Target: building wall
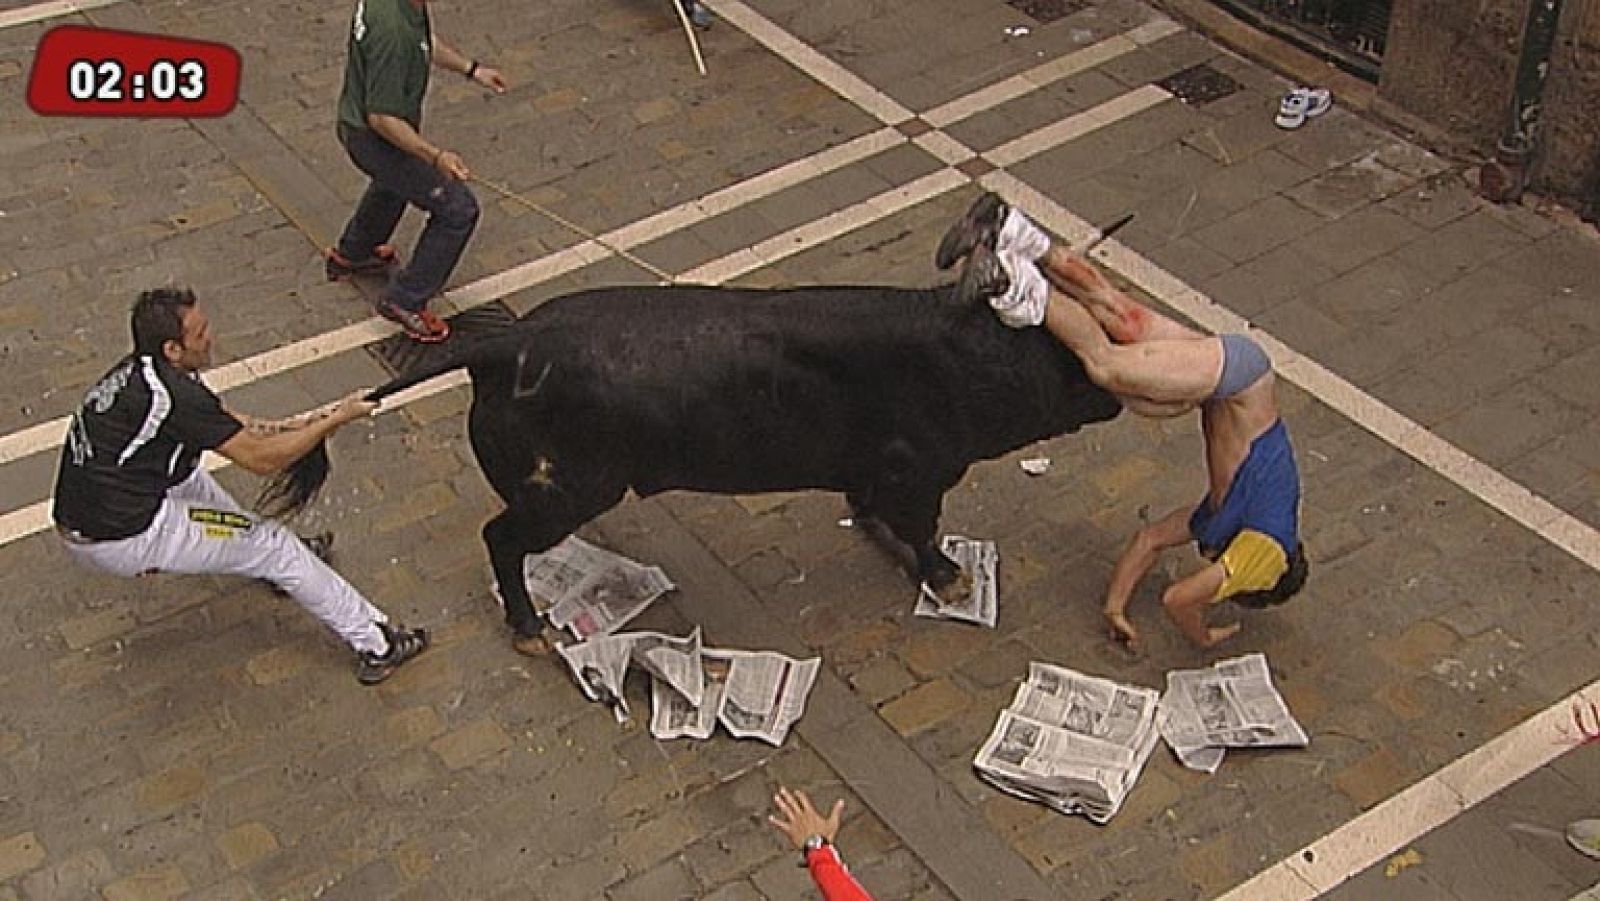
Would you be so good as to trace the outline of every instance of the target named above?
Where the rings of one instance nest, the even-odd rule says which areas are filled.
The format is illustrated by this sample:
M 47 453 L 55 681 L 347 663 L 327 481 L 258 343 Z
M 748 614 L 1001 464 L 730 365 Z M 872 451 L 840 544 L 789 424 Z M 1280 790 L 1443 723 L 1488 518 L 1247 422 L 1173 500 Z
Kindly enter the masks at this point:
M 1379 86 L 1381 99 L 1488 156 L 1507 124 L 1528 4 L 1538 0 L 1395 0 Z M 1533 175 L 1535 188 L 1573 201 L 1582 196 L 1600 158 L 1600 0 L 1565 0 L 1545 89 L 1540 152 Z

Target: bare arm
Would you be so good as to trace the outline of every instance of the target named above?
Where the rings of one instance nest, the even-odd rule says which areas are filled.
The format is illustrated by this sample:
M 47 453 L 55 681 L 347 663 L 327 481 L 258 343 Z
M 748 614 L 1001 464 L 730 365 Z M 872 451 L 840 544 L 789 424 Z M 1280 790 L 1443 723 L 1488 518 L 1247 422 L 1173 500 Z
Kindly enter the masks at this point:
M 264 436 L 300 429 L 313 422 L 331 415 L 340 402 L 333 402 L 314 409 L 303 412 L 294 416 L 277 419 L 266 419 L 243 413 L 225 406 L 224 410 L 244 424 L 246 429 L 257 435 Z
M 368 113 L 367 118 L 368 125 L 387 141 L 408 154 L 428 162 L 439 169 L 441 157 L 447 152 L 424 139 L 405 119 L 382 113 Z
M 1164 549 L 1180 545 L 1190 540 L 1188 521 L 1195 507 L 1191 505 L 1173 511 L 1134 534 L 1113 569 L 1107 589 L 1103 612 L 1112 630 L 1113 638 L 1133 644 L 1139 637 L 1126 615 L 1126 608 L 1138 583 L 1149 571 Z
M 432 59 L 434 66 L 469 77 L 475 82 L 498 93 L 504 93 L 507 88 L 505 80 L 497 70 L 477 62 L 446 43 L 435 35 L 432 40 L 433 46 Z
M 260 475 L 270 475 L 281 471 L 302 457 L 339 427 L 376 409 L 377 405 L 363 399 L 366 392 L 362 391 L 351 395 L 338 403 L 327 415 L 310 420 L 300 427 L 286 430 L 275 430 L 271 427 L 262 428 L 263 420 L 241 419 L 247 425 L 215 449 L 218 453 L 250 472 Z

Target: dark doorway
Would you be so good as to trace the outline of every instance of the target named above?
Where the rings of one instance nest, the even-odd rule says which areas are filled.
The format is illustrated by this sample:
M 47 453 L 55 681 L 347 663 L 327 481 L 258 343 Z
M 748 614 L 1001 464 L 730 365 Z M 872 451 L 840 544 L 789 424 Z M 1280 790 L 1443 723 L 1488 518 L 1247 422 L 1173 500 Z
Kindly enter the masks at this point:
M 1385 45 L 1393 0 L 1211 0 L 1216 4 L 1262 29 L 1298 45 L 1369 81 L 1377 82 Z

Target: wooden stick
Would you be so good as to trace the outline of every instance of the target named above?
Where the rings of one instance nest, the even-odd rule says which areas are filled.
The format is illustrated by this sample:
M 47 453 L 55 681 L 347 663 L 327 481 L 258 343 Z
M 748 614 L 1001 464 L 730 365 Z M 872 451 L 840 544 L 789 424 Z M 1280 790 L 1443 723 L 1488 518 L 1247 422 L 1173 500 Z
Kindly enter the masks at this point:
M 687 14 L 680 0 L 669 0 L 672 4 L 677 13 L 691 48 L 697 69 L 701 76 L 706 76 L 707 72 L 693 27 Z

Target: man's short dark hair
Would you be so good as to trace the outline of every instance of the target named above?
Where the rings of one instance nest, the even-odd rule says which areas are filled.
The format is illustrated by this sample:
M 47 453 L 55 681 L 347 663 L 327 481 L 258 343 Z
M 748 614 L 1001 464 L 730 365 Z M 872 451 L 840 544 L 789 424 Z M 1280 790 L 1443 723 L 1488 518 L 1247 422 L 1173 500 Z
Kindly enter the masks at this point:
M 183 341 L 183 318 L 186 310 L 194 306 L 196 298 L 192 290 L 185 288 L 160 288 L 141 292 L 133 306 L 131 316 L 131 327 L 135 353 L 160 356 L 165 341 Z
M 1302 544 L 1297 544 L 1293 553 L 1289 555 L 1287 569 L 1274 586 L 1268 589 L 1239 593 L 1227 598 L 1240 606 L 1252 609 L 1264 609 L 1282 604 L 1298 594 L 1303 587 L 1309 574 L 1309 564 Z

